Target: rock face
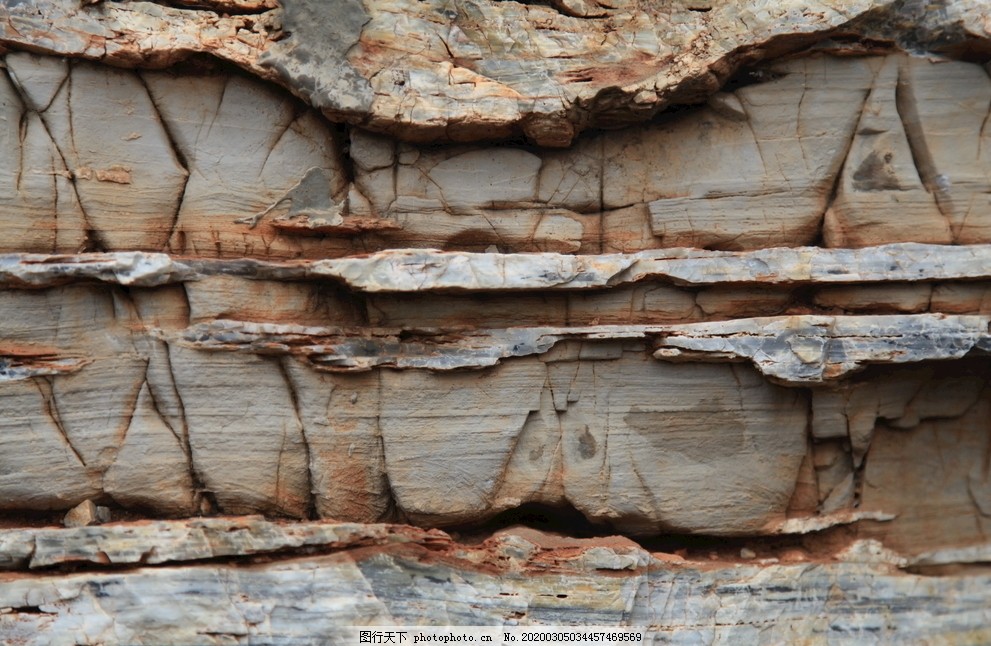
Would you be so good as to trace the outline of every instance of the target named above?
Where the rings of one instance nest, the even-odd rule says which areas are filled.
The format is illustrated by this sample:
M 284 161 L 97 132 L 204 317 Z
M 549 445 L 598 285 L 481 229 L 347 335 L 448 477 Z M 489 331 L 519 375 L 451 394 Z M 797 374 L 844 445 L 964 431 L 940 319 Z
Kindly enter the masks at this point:
M 350 626 L 377 624 L 596 624 L 644 626 L 654 641 L 981 642 L 991 640 L 987 572 L 991 527 L 991 155 L 991 28 L 983 2 L 656 2 L 557 0 L 547 3 L 221 0 L 150 2 L 0 1 L 0 531 L 0 641 L 32 643 L 348 643 Z
M 391 248 L 417 247 L 499 252 L 624 253 L 671 247 L 747 250 L 820 244 L 833 248 L 867 247 L 896 242 L 975 244 L 991 242 L 988 160 L 984 145 L 991 81 L 983 68 L 975 63 L 914 58 L 903 55 L 839 57 L 827 52 L 770 63 L 761 68 L 762 82 L 712 94 L 706 105 L 620 130 L 587 133 L 566 150 L 513 146 L 419 146 L 328 123 L 315 111 L 260 82 L 221 72 L 132 71 L 17 52 L 6 56 L 8 74 L 0 79 L 0 108 L 10 155 L 6 156 L 2 251 L 46 253 L 140 250 L 219 258 L 326 258 Z M 120 113 L 109 128 L 99 116 L 107 109 Z
M 288 527 L 250 518 L 177 521 L 82 530 L 8 530 L 0 534 L 0 567 L 31 568 L 32 575 L 9 580 L 0 590 L 0 628 L 11 641 L 42 645 L 53 633 L 67 640 L 139 643 L 233 643 L 259 640 L 277 643 L 355 643 L 354 625 L 397 623 L 404 626 L 442 618 L 447 624 L 484 625 L 596 624 L 649 626 L 652 634 L 681 642 L 787 642 L 802 638 L 815 643 L 914 642 L 919 640 L 984 642 L 988 639 L 987 573 L 940 578 L 909 572 L 913 565 L 889 563 L 874 543 L 865 540 L 830 563 L 811 563 L 800 548 L 787 551 L 787 563 L 763 554 L 749 562 L 727 555 L 700 562 L 670 554 L 650 553 L 626 539 L 569 539 L 522 528 L 507 530 L 476 546 L 460 545 L 441 532 L 393 526 L 303 523 Z M 77 572 L 57 575 L 42 568 L 72 563 Z M 442 617 L 428 611 L 443 604 Z M 119 571 L 93 570 L 111 564 Z M 30 545 L 33 556 L 17 549 Z

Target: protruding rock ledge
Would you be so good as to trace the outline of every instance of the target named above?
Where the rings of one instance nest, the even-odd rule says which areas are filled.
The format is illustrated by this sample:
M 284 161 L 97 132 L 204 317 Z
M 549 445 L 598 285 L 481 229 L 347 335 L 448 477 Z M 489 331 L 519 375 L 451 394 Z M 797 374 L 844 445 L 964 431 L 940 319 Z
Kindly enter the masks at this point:
M 25 571 L 68 566 L 96 569 L 110 567 L 124 569 L 242 557 L 291 557 L 361 550 L 387 552 L 405 545 L 424 547 L 439 556 L 465 560 L 465 567 L 478 566 L 510 570 L 539 569 L 576 573 L 609 570 L 632 573 L 650 566 L 668 569 L 692 565 L 693 557 L 662 553 L 653 554 L 633 540 L 622 536 L 575 538 L 520 526 L 505 527 L 479 543 L 477 536 L 470 544 L 460 543 L 444 531 L 399 524 L 377 523 L 343 523 L 330 520 L 293 522 L 267 520 L 260 515 L 192 518 L 179 520 L 141 520 L 72 528 L 25 528 L 0 530 L 0 570 Z M 943 549 L 911 557 L 887 550 L 890 562 L 903 566 L 971 563 L 986 560 L 991 544 L 978 544 L 963 548 Z M 863 520 L 890 521 L 891 515 L 868 512 L 849 512 L 810 519 L 795 519 L 777 524 L 774 534 L 807 534 Z M 851 563 L 862 562 L 877 563 L 877 541 L 861 539 L 844 548 L 819 548 L 818 558 Z M 779 562 L 776 553 L 782 548 L 769 548 L 764 565 Z M 724 549 L 720 560 L 729 560 Z
M 838 380 L 871 364 L 902 364 L 936 360 L 959 359 L 972 352 L 991 353 L 991 317 L 971 315 L 917 314 L 913 315 L 843 316 L 799 315 L 668 325 L 607 325 L 564 327 L 528 327 L 450 331 L 427 329 L 318 327 L 225 320 L 198 323 L 178 332 L 154 329 L 150 334 L 168 342 L 199 350 L 299 357 L 317 370 L 331 372 L 359 372 L 375 368 L 422 369 L 437 371 L 491 367 L 509 358 L 545 354 L 564 341 L 598 342 L 640 340 L 652 344 L 655 360 L 707 362 L 750 361 L 764 375 L 782 384 L 813 385 Z M 91 362 L 89 357 L 52 354 L 25 357 L 0 347 L 0 381 L 18 380 L 74 372 Z M 594 358 L 592 346 L 583 352 Z
M 960 358 L 973 351 L 991 352 L 990 317 L 920 314 L 914 315 L 848 316 L 808 315 L 754 318 L 663 326 L 611 325 L 580 327 L 528 327 L 448 333 L 432 330 L 401 334 L 398 329 L 366 329 L 322 328 L 221 320 L 194 325 L 178 334 L 179 343 L 202 350 L 232 351 L 305 357 L 318 370 L 337 371 L 367 370 L 376 367 L 411 368 L 442 370 L 489 367 L 507 358 L 546 353 L 564 340 L 591 341 L 654 339 L 654 358 L 667 361 L 751 361 L 762 374 L 783 384 L 808 385 L 839 379 L 870 364 L 897 364 Z
M 988 484 L 986 472 L 989 367 L 986 356 L 912 366 L 878 366 L 837 384 L 837 369 L 811 378 L 800 361 L 769 366 L 758 351 L 750 359 L 793 388 L 772 384 L 749 365 L 655 361 L 656 346 L 701 326 L 517 328 L 437 336 L 411 330 L 394 338 L 375 337 L 375 329 L 340 330 L 228 322 L 160 332 L 165 341 L 150 338 L 142 325 L 115 318 L 130 337 L 117 337 L 118 326 L 82 338 L 78 351 L 91 353 L 92 362 L 73 375 L 0 380 L 0 404 L 6 412 L 0 463 L 0 505 L 11 511 L 63 510 L 87 499 L 176 518 L 209 511 L 331 518 L 356 522 L 402 521 L 437 527 L 473 525 L 529 504 L 572 508 L 591 522 L 633 534 L 777 535 L 858 520 L 901 551 L 956 547 L 983 540 Z M 830 360 L 849 342 L 846 370 L 884 355 L 890 339 L 860 338 L 885 327 L 922 331 L 918 344 L 932 344 L 933 352 L 907 358 L 947 357 L 986 342 L 987 317 L 799 317 L 732 321 L 722 342 L 756 341 L 802 351 L 815 340 Z M 484 363 L 501 364 L 468 373 L 445 370 Z M 716 355 L 719 361 L 747 360 L 747 355 Z M 499 360 L 496 352 L 531 354 Z M 910 532 L 923 532 L 927 538 L 906 542 Z
M 988 317 L 925 314 L 898 316 L 801 316 L 760 318 L 673 326 L 674 330 L 664 334 L 654 355 L 657 359 L 702 361 L 749 360 L 767 377 L 787 384 L 813 384 L 840 378 L 867 365 L 880 363 L 895 364 L 960 358 L 972 351 L 988 352 L 991 348 Z
M 0 254 L 0 287 L 42 288 L 82 280 L 147 287 L 194 280 L 208 276 L 225 275 L 264 280 L 334 280 L 363 292 L 496 291 L 525 290 L 570 290 L 599 289 L 650 280 L 665 281 L 684 286 L 747 284 L 788 285 L 914 282 L 945 280 L 991 279 L 991 245 L 946 246 L 908 243 L 853 249 L 831 249 L 818 247 L 774 248 L 745 252 L 710 251 L 680 248 L 624 254 L 574 255 L 551 253 L 479 253 L 400 249 L 338 259 L 285 261 L 192 259 L 159 253 L 123 252 L 68 255 Z
M 65 565 L 112 566 L 141 566 L 198 561 L 217 558 L 269 554 L 290 551 L 303 552 L 317 550 L 326 552 L 359 547 L 378 546 L 396 543 L 415 543 L 428 546 L 449 545 L 452 539 L 444 532 L 405 525 L 369 524 L 324 522 L 280 523 L 268 521 L 259 515 L 181 520 L 150 520 L 71 529 L 35 528 L 0 530 L 0 570 L 23 570 Z
M 807 517 L 796 517 L 775 521 L 766 528 L 768 534 L 791 535 L 801 535 L 819 532 L 842 525 L 850 525 L 865 520 L 884 522 L 895 520 L 896 515 L 883 512 L 846 511 L 837 513 Z
M 17 530 L 0 532 L 0 545 L 37 543 L 47 566 L 70 565 L 84 570 L 74 573 L 39 570 L 5 573 L 0 591 L 0 629 L 10 642 L 45 645 L 58 639 L 109 644 L 230 643 L 245 636 L 272 644 L 309 643 L 315 634 L 328 643 L 344 643 L 348 627 L 370 623 L 402 626 L 443 623 L 458 625 L 561 625 L 576 617 L 603 625 L 637 626 L 657 639 L 692 642 L 700 638 L 737 643 L 764 640 L 788 642 L 797 634 L 812 641 L 851 643 L 928 640 L 935 642 L 987 641 L 987 591 L 988 575 L 926 577 L 897 569 L 906 560 L 870 541 L 859 541 L 840 553 L 812 555 L 798 548 L 779 553 L 755 546 L 750 560 L 729 554 L 686 555 L 651 553 L 623 537 L 575 539 L 522 528 L 507 528 L 478 545 L 461 545 L 442 533 L 400 526 L 319 523 L 275 524 L 254 517 L 121 524 L 73 530 Z M 43 566 L 15 548 L 17 569 Z M 209 538 L 182 546 L 181 537 Z M 0 549 L 12 564 L 10 546 Z M 139 555 L 148 555 L 157 565 L 143 562 Z
M 398 6 L 390 0 L 321 2 L 294 0 L 274 9 L 272 3 L 129 3 L 48 0 L 0 5 L 0 46 L 98 60 L 119 66 L 164 67 L 201 52 L 236 64 L 260 77 L 277 81 L 331 117 L 415 141 L 471 141 L 523 135 L 541 146 L 566 146 L 587 127 L 615 126 L 645 120 L 668 105 L 698 102 L 715 92 L 739 66 L 806 47 L 836 34 L 894 41 L 910 49 L 964 50 L 990 38 L 981 1 L 967 0 L 940 3 L 940 11 L 917 11 L 914 4 L 881 0 L 835 0 L 715 3 L 703 13 L 681 3 L 556 2 L 551 5 L 482 1 L 463 6 L 433 1 Z

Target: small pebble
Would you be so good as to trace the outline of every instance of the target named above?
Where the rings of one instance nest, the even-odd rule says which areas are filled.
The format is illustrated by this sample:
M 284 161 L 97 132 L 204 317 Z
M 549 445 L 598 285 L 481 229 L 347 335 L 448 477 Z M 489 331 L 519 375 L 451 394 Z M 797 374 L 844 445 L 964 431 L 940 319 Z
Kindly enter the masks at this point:
M 67 512 L 63 519 L 63 525 L 70 528 L 97 525 L 100 521 L 97 506 L 91 500 L 87 499 Z

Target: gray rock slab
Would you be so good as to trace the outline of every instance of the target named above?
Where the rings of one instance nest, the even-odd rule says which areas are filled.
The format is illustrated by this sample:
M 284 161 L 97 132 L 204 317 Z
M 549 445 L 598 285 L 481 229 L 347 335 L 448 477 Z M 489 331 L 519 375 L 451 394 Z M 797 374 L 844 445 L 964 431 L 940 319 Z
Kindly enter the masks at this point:
M 282 280 L 334 280 L 364 292 L 394 292 L 600 289 L 649 280 L 664 281 L 680 285 L 761 284 L 778 285 L 884 283 L 991 278 L 991 245 L 954 246 L 899 243 L 856 249 L 831 249 L 819 247 L 774 248 L 743 252 L 710 251 L 680 248 L 624 254 L 572 255 L 553 253 L 480 253 L 398 249 L 360 256 L 323 260 L 273 261 L 246 259 L 217 260 L 189 259 L 158 253 L 132 252 L 97 253 L 70 255 L 0 254 L 0 286 L 39 288 L 83 279 L 137 286 L 153 286 L 193 280 L 201 276 L 226 275 Z

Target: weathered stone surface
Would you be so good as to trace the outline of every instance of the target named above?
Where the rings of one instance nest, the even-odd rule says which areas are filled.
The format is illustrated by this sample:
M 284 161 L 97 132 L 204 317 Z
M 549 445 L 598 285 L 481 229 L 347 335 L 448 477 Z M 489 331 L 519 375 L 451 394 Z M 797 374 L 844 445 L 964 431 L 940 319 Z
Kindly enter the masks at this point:
M 86 57 L 120 65 L 163 67 L 196 52 L 205 52 L 237 64 L 265 78 L 275 78 L 326 114 L 414 140 L 473 140 L 507 136 L 521 132 L 540 145 L 568 145 L 576 133 L 590 126 L 613 126 L 647 118 L 669 104 L 697 101 L 716 91 L 739 64 L 810 45 L 836 32 L 876 38 L 894 38 L 909 46 L 960 46 L 968 39 L 988 39 L 979 0 L 947 1 L 939 12 L 920 15 L 912 2 L 811 2 L 715 4 L 703 13 L 675 2 L 641 7 L 615 3 L 591 9 L 486 2 L 453 9 L 435 1 L 408 6 L 384 0 L 368 4 L 344 1 L 335 5 L 335 21 L 324 21 L 319 4 L 297 0 L 275 8 L 262 4 L 227 14 L 218 6 L 191 9 L 147 3 L 79 5 L 69 0 L 46 0 L 43 21 L 22 3 L 6 3 L 0 43 L 54 54 Z
M 748 359 L 765 375 L 785 384 L 815 384 L 837 380 L 872 363 L 911 363 L 929 360 L 958 359 L 972 351 L 986 353 L 991 345 L 987 316 L 901 315 L 897 316 L 799 316 L 738 319 L 723 322 L 644 326 L 600 325 L 596 326 L 513 328 L 502 330 L 476 330 L 449 335 L 404 336 L 396 329 L 364 329 L 359 338 L 354 330 L 221 321 L 189 327 L 177 339 L 178 343 L 205 350 L 220 350 L 301 357 L 319 369 L 334 371 L 363 370 L 378 366 L 443 370 L 490 366 L 508 358 L 548 353 L 559 342 L 569 340 L 654 339 L 654 358 L 669 361 L 736 361 Z
M 308 363 L 264 355 L 291 353 L 274 326 L 242 324 L 241 341 L 254 329 L 258 344 L 238 349 L 230 332 L 218 332 L 228 346 L 204 343 L 204 326 L 181 343 L 169 342 L 167 371 L 132 376 L 141 389 L 123 444 L 100 444 L 116 458 L 110 467 L 96 459 L 77 471 L 103 477 L 103 490 L 122 506 L 154 509 L 167 514 L 189 514 L 204 493 L 225 512 L 258 511 L 301 517 L 313 506 L 319 515 L 369 521 L 399 515 L 422 523 L 447 525 L 474 521 L 526 503 L 574 506 L 591 519 L 647 535 L 663 529 L 710 533 L 777 533 L 774 522 L 786 512 L 806 451 L 808 419 L 814 440 L 845 439 L 850 447 L 828 459 L 817 448 L 815 468 L 821 505 L 827 512 L 853 506 L 857 489 L 854 470 L 873 447 L 876 419 L 910 429 L 933 417 L 957 421 L 981 395 L 986 380 L 978 376 L 923 385 L 927 372 L 901 373 L 906 379 L 881 379 L 839 391 L 814 391 L 809 411 L 807 393 L 768 385 L 752 370 L 735 366 L 668 364 L 650 359 L 642 341 L 610 342 L 603 339 L 658 335 L 666 344 L 686 333 L 686 326 L 659 328 L 606 327 L 532 331 L 545 345 L 529 350 L 543 354 L 506 360 L 503 365 L 476 373 L 390 372 L 319 374 L 311 368 L 341 367 L 358 357 L 356 348 L 332 358 L 303 328 L 294 333 Z M 911 357 L 873 355 L 869 337 L 829 336 L 835 329 L 813 325 L 803 330 L 794 326 L 782 330 L 808 343 L 850 345 L 844 359 L 852 366 L 860 346 L 868 359 L 903 361 Z M 448 352 L 455 362 L 438 360 L 437 344 L 418 361 L 411 341 L 399 342 L 395 365 L 433 369 L 492 363 L 465 353 L 464 338 Z M 25 493 L 32 467 L 19 461 L 18 428 L 10 426 L 8 458 L 13 479 L 7 490 L 16 509 L 40 504 Z M 805 367 L 760 360 L 756 364 L 786 383 L 811 383 Z M 151 409 L 151 390 L 181 396 L 182 414 L 170 427 L 163 412 Z M 836 329 L 875 330 L 879 318 L 894 327 L 897 317 L 847 317 Z M 919 338 L 934 352 L 942 347 L 933 326 L 946 319 L 922 316 Z M 2 385 L 5 398 L 27 411 L 42 408 L 13 398 L 31 381 L 21 380 Z M 946 331 L 954 356 L 962 355 L 960 317 L 950 319 Z M 160 478 L 137 446 L 160 446 Z M 698 413 L 706 412 L 706 443 L 699 454 Z M 83 425 L 68 447 L 92 445 Z M 366 345 L 367 367 L 389 358 Z M 96 403 L 74 405 L 79 419 L 89 419 Z M 495 335 L 479 335 L 479 349 L 498 347 Z M 774 330 L 772 321 L 754 320 L 754 330 Z M 431 475 L 437 469 L 453 476 L 440 482 Z M 731 515 L 720 502 L 737 497 Z M 188 449 L 172 429 L 188 432 Z M 971 438 L 979 429 L 963 425 L 960 431 Z M 881 338 L 880 350 L 890 353 L 890 339 Z M 506 337 L 518 348 L 524 335 Z M 960 404 L 941 396 L 940 392 L 954 393 Z M 937 357 L 920 350 L 916 361 Z M 79 487 L 80 496 L 92 497 L 92 489 Z M 959 515 L 974 513 L 969 500 Z M 146 361 L 162 361 L 154 349 Z M 826 369 L 818 378 L 841 375 Z M 878 503 L 878 512 L 895 513 Z
M 388 329 L 359 328 L 366 315 L 343 291 L 322 291 L 318 282 L 278 283 L 280 264 L 268 265 L 265 281 L 237 278 L 203 270 L 261 267 L 213 261 L 159 271 L 155 258 L 116 254 L 107 265 L 76 262 L 48 266 L 52 276 L 78 266 L 113 281 L 132 282 L 131 273 L 189 280 L 185 290 L 83 286 L 2 292 L 10 310 L 22 314 L 5 322 L 4 337 L 21 347 L 49 348 L 43 367 L 53 361 L 78 361 L 73 375 L 13 372 L 1 389 L 18 416 L 54 420 L 46 438 L 65 447 L 66 470 L 47 474 L 44 487 L 32 474 L 33 450 L 53 451 L 47 443 L 23 444 L 27 427 L 7 424 L 8 504 L 17 509 L 64 508 L 103 494 L 122 507 L 186 516 L 207 503 L 227 512 L 260 511 L 303 518 L 307 514 L 367 521 L 398 516 L 429 524 L 466 523 L 529 503 L 574 506 L 590 518 L 635 532 L 776 533 L 802 472 L 808 419 L 815 442 L 812 504 L 803 515 L 851 509 L 862 494 L 858 470 L 872 447 L 877 418 L 913 429 L 927 419 L 960 419 L 970 404 L 955 407 L 942 397 L 913 398 L 919 379 L 879 379 L 870 386 L 810 393 L 772 388 L 749 369 L 728 366 L 668 365 L 650 360 L 644 340 L 654 339 L 664 360 L 672 353 L 720 359 L 749 358 L 766 374 L 789 385 L 835 381 L 864 364 L 955 358 L 987 346 L 988 320 L 981 316 L 798 316 L 673 325 L 595 325 L 465 331 L 448 335 Z M 387 366 L 423 370 L 490 366 L 505 363 L 480 373 L 387 372 L 324 375 L 312 369 L 338 371 Z M 421 467 L 425 460 L 472 483 L 447 490 Z M 980 398 L 982 378 L 925 387 Z M 697 455 L 698 407 L 705 408 L 710 441 L 695 465 L 686 456 Z M 309 308 L 314 322 L 336 322 L 339 327 L 311 327 L 273 322 L 300 316 Z M 748 254 L 711 254 L 697 256 L 751 265 Z M 732 480 L 745 462 L 756 480 Z M 738 450 L 730 436 L 740 431 L 750 440 Z M 582 296 L 591 314 L 599 297 L 591 292 Z M 728 515 L 722 501 L 743 495 Z M 423 258 L 479 258 L 471 255 L 427 255 Z M 953 518 L 974 513 L 968 501 Z M 697 300 L 710 311 L 722 300 Z M 966 542 L 965 531 L 946 534 Z M 876 513 L 895 513 L 882 502 Z M 879 252 L 861 249 L 840 257 Z M 701 473 L 717 468 L 719 479 Z
M 983 366 L 966 364 L 929 377 L 904 407 L 903 416 L 879 408 L 876 421 L 857 420 L 870 433 L 869 448 L 865 451 L 860 507 L 867 510 L 883 509 L 899 516 L 897 527 L 872 528 L 867 531 L 883 536 L 885 546 L 909 554 L 920 552 L 919 546 L 952 548 L 980 542 L 990 529 L 988 511 L 991 506 L 991 489 L 987 471 L 989 406 L 991 402 L 987 388 L 987 373 Z M 886 493 L 891 486 L 901 491 L 898 497 Z
M 195 511 L 194 481 L 189 468 L 190 458 L 186 441 L 155 408 L 155 403 L 146 382 L 138 398 L 131 421 L 114 463 L 104 472 L 103 489 L 116 503 L 129 508 L 148 509 L 167 515 L 187 515 Z
M 401 515 L 421 522 L 447 525 L 472 521 L 530 502 L 574 505 L 590 518 L 645 534 L 667 526 L 686 531 L 725 533 L 756 531 L 784 512 L 805 447 L 805 401 L 801 394 L 766 384 L 751 370 L 725 366 L 673 366 L 652 361 L 641 349 L 615 344 L 559 349 L 544 357 L 521 359 L 474 375 L 415 372 L 320 376 L 295 363 L 241 354 L 197 352 L 174 345 L 169 352 L 175 385 L 182 402 L 189 443 L 188 461 L 199 485 L 226 512 L 260 511 L 298 517 L 307 515 L 311 490 L 317 497 L 317 513 L 361 520 L 381 519 L 394 505 Z M 147 418 L 144 389 L 126 439 L 104 481 L 107 492 L 121 505 L 153 508 L 165 513 L 188 513 L 193 499 L 182 446 L 157 414 Z M 154 434 L 173 455 L 168 474 L 172 480 L 135 482 L 135 488 L 123 488 L 120 481 L 131 469 L 142 469 L 141 457 L 127 447 L 143 439 L 141 433 Z M 723 422 L 703 453 L 699 453 L 692 420 L 701 407 Z M 631 378 L 648 390 L 620 396 L 619 383 Z M 713 508 L 707 512 L 697 489 L 703 479 Z M 739 477 L 710 479 L 712 470 L 739 471 Z M 738 495 L 733 514 L 726 515 L 720 501 Z M 679 456 L 662 469 L 656 463 L 666 455 Z M 435 468 L 450 476 L 438 481 Z
M 920 544 L 956 549 L 957 545 L 980 540 L 989 493 L 983 485 L 988 374 L 986 362 L 969 359 L 947 364 L 939 362 L 885 369 L 883 380 L 876 379 L 881 368 L 868 369 L 863 376 L 825 390 L 813 390 L 811 427 L 819 503 L 823 511 L 855 508 L 897 514 L 896 522 L 869 528 L 889 546 L 908 554 L 918 552 Z M 897 497 L 885 492 L 896 482 Z
M 619 131 L 587 133 L 563 151 L 519 145 L 414 145 L 331 123 L 278 88 L 223 70 L 131 71 L 16 52 L 4 56 L 9 73 L 0 81 L 0 114 L 7 125 L 9 191 L 5 191 L 9 235 L 1 251 L 162 250 L 202 257 L 327 258 L 392 248 L 436 248 L 471 251 L 593 253 L 689 246 L 729 251 L 818 244 L 834 247 L 858 247 L 900 242 L 981 244 L 989 242 L 987 187 L 991 169 L 982 144 L 991 86 L 984 68 L 971 62 L 911 58 L 904 55 L 841 57 L 827 51 L 766 64 L 751 74 L 758 82 L 716 93 L 703 105 Z M 120 110 L 105 128 L 99 116 L 107 96 Z M 958 107 L 945 105 L 944 78 L 952 82 Z
M 774 67 L 783 78 L 764 84 L 746 87 L 725 96 L 723 103 L 671 119 L 662 128 L 606 139 L 604 153 L 603 208 L 628 207 L 633 202 L 647 204 L 652 234 L 665 246 L 685 246 L 722 249 L 745 249 L 810 243 L 817 238 L 822 216 L 854 130 L 857 107 L 873 82 L 869 59 L 828 60 L 817 58 Z M 728 113 L 719 106 L 731 104 L 739 111 Z
M 40 70 L 22 69 L 21 63 L 26 55 L 13 54 L 7 57 L 10 71 L 18 70 L 22 78 L 31 78 L 35 95 L 31 104 L 25 105 L 25 100 L 32 96 L 22 97 L 8 76 L 0 74 L 0 145 L 5 152 L 0 161 L 0 224 L 5 232 L 0 247 L 3 251 L 28 250 L 42 252 L 73 252 L 81 250 L 85 243 L 85 220 L 66 162 L 38 112 L 48 107 L 53 97 L 37 94 L 53 86 L 57 88 L 67 73 L 65 63 L 52 62 Z
M 112 68 L 81 63 L 73 65 L 52 102 L 40 113 L 66 164 L 95 244 L 108 249 L 163 248 L 187 181 L 188 171 L 182 166 L 156 109 L 140 79 L 134 74 Z M 111 120 L 105 118 L 108 103 L 119 106 Z
M 363 292 L 400 292 L 583 289 L 598 289 L 649 280 L 659 280 L 685 286 L 734 285 L 735 291 L 752 283 L 779 285 L 877 283 L 990 279 L 991 245 L 943 246 L 905 243 L 858 249 L 778 248 L 748 252 L 707 251 L 683 248 L 628 254 L 576 256 L 551 253 L 529 254 L 443 252 L 432 250 L 397 250 L 340 259 L 283 262 L 262 260 L 213 261 L 178 258 L 164 254 L 129 252 L 76 255 L 0 254 L 0 284 L 11 287 L 41 288 L 78 280 L 93 280 L 130 286 L 150 287 L 220 275 L 263 280 L 334 280 Z M 951 288 L 963 298 L 980 298 L 984 286 L 962 284 Z M 853 309 L 857 309 L 855 296 L 847 296 Z M 950 301 L 953 295 L 946 292 L 940 300 Z
M 134 2 L 0 1 L 0 507 L 0 641 L 20 643 L 353 643 L 346 625 L 378 623 L 527 624 L 586 622 L 637 626 L 663 642 L 986 642 L 989 485 L 991 166 L 987 153 L 991 27 L 983 0 L 822 2 L 441 2 L 258 0 Z
M 957 359 L 974 350 L 987 352 L 989 319 L 980 316 L 916 315 L 912 316 L 856 316 L 842 317 L 802 316 L 734 320 L 723 323 L 706 323 L 672 326 L 672 331 L 663 333 L 654 357 L 668 360 L 713 359 L 720 360 L 749 359 L 765 375 L 786 383 L 815 383 L 838 378 L 871 363 L 906 363 L 934 359 Z
M 442 532 L 405 526 L 367 524 L 321 523 L 280 524 L 267 521 L 261 516 L 197 518 L 189 521 L 141 521 L 127 524 L 117 523 L 71 531 L 51 528 L 0 530 L 0 569 L 7 570 L 46 568 L 65 564 L 134 566 L 208 560 L 225 557 L 241 557 L 304 548 L 338 549 L 362 545 L 410 542 L 431 543 L 450 543 L 450 538 Z
M 743 563 L 729 555 L 712 561 L 648 551 L 620 538 L 573 540 L 520 528 L 503 531 L 478 546 L 459 545 L 443 534 L 403 527 L 310 524 L 287 527 L 247 518 L 58 530 L 24 530 L 0 533 L 0 556 L 20 565 L 29 556 L 18 547 L 34 543 L 41 562 L 138 564 L 145 549 L 152 563 L 172 563 L 167 566 L 134 566 L 115 572 L 11 574 L 0 588 L 0 626 L 8 638 L 40 645 L 47 636 L 107 643 L 222 643 L 249 639 L 275 643 L 349 643 L 353 625 L 412 625 L 436 622 L 436 603 L 443 603 L 445 624 L 537 626 L 575 622 L 642 627 L 648 638 L 675 641 L 810 641 L 814 643 L 863 643 L 867 641 L 984 641 L 987 636 L 986 574 L 928 576 L 901 572 L 873 545 L 837 554 L 843 561 L 777 562 L 762 549 L 754 552 L 758 559 Z M 244 562 L 252 555 L 266 556 L 269 562 Z M 239 560 L 197 560 L 224 555 Z
M 289 97 L 259 83 L 236 76 L 187 77 L 151 72 L 141 75 L 179 152 L 189 166 L 189 181 L 175 212 L 168 245 L 174 252 L 202 256 L 268 255 L 277 257 L 298 255 L 308 240 L 277 235 L 263 219 L 257 232 L 235 222 L 241 217 L 263 211 L 285 197 L 312 169 L 318 169 L 325 194 L 331 199 L 342 200 L 346 189 L 335 133 L 310 110 L 301 110 Z
M 983 377 L 935 381 L 923 370 L 846 386 L 842 379 L 865 365 L 953 359 L 988 348 L 988 317 L 933 314 L 862 316 L 805 315 L 683 324 L 602 325 L 436 331 L 360 326 L 368 315 L 342 290 L 320 293 L 320 284 L 251 280 L 217 274 L 187 283 L 186 289 L 81 285 L 0 292 L 9 309 L 24 315 L 6 320 L 2 333 L 20 364 L 0 385 L 0 397 L 8 407 L 5 499 L 10 509 L 66 509 L 89 498 L 166 515 L 190 515 L 201 509 L 374 521 L 396 517 L 430 525 L 468 524 L 526 504 L 574 507 L 591 520 L 639 534 L 673 531 L 715 534 L 778 534 L 787 513 L 815 527 L 818 515 L 851 510 L 864 497 L 861 472 L 880 421 L 909 429 L 943 418 L 973 443 L 980 429 L 962 421 L 987 382 Z M 661 359 L 751 360 L 758 369 L 782 384 L 817 387 L 812 392 L 770 385 L 747 366 L 657 362 Z M 337 322 L 337 328 L 279 323 L 315 304 L 314 321 Z M 42 456 L 64 455 L 64 466 L 41 474 L 32 466 Z M 975 509 L 968 499 L 946 521 L 965 522 Z M 946 525 L 949 545 L 979 538 Z M 72 360 L 75 372 L 51 374 L 48 365 Z M 37 348 L 38 372 L 23 368 L 35 359 L 16 348 Z M 812 488 L 807 504 L 794 499 L 801 482 Z M 880 497 L 871 513 L 898 514 Z M 43 432 L 20 420 L 51 420 Z M 593 313 L 595 291 L 580 296 Z M 885 485 L 894 501 L 906 487 Z M 272 304 L 265 312 L 252 303 L 260 297 Z M 444 481 L 432 476 L 438 470 L 452 475 Z

